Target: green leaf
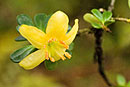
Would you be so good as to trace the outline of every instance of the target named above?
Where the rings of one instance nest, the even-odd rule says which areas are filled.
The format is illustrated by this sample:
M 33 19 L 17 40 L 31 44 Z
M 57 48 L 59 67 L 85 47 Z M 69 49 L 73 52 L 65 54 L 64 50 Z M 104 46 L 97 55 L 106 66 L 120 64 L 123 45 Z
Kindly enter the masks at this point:
M 104 25 L 107 26 L 115 22 L 115 20 L 109 20 L 105 22 Z
M 72 55 L 72 51 L 74 47 L 74 43 L 73 42 L 69 45 L 69 49 L 66 50 L 66 52 L 67 52 L 71 55 Z M 68 59 L 66 56 L 65 57 Z
M 92 25 L 94 28 L 101 29 L 102 27 L 102 25 L 97 23 L 92 23 Z
M 68 24 L 68 28 L 67 33 L 71 30 L 72 27 L 69 25 Z
M 119 86 L 125 86 L 126 85 L 126 81 L 124 77 L 122 75 L 118 75 L 117 78 L 117 82 Z
M 126 86 L 126 87 L 130 87 L 130 81 L 129 81 Z
M 17 16 L 17 21 L 19 25 L 20 25 L 24 24 L 33 26 L 33 24 L 32 20 L 29 16 L 24 14 L 21 14 Z
M 92 24 L 92 23 L 96 23 L 101 24 L 101 21 L 91 14 L 90 13 L 86 13 L 83 17 L 85 21 L 86 21 Z
M 16 29 L 18 33 L 19 31 L 20 25 L 16 26 Z
M 46 28 L 49 20 L 51 16 L 52 15 L 48 15 L 46 18 L 44 24 L 45 22 L 44 30 L 42 31 L 46 32 Z
M 24 58 L 28 55 L 36 50 L 32 45 L 27 45 L 29 46 L 26 46 L 15 51 L 15 52 L 10 55 L 11 60 L 16 63 L 18 63 Z
M 70 48 L 65 51 L 72 55 L 72 51 L 74 47 L 74 42 L 72 42 L 69 46 L 69 47 Z M 67 58 L 67 57 L 66 56 L 66 58 Z
M 74 47 L 74 43 L 72 42 L 69 46 L 69 50 L 72 51 Z
M 101 13 L 98 9 L 92 9 L 91 11 L 93 14 L 94 15 L 101 21 L 103 21 L 103 17 Z
M 45 30 L 45 26 L 46 26 L 45 22 L 46 22 L 47 15 L 43 13 L 41 13 L 34 16 L 34 21 L 37 28 L 42 30 L 43 32 Z
M 106 11 L 103 13 L 103 20 L 104 22 L 110 20 L 110 19 L 112 16 L 112 12 Z
M 27 39 L 20 35 L 21 36 L 19 36 L 14 40 L 17 41 L 26 41 Z
M 102 24 L 101 21 L 91 14 L 90 13 L 86 13 L 88 14 L 85 14 L 83 18 L 84 18 L 84 20 L 90 23 L 91 23 L 91 25 L 95 28 L 99 29 L 102 28 Z M 94 10 L 94 9 L 93 8 L 93 10 Z
M 46 69 L 50 70 L 54 70 L 57 66 L 57 62 L 52 62 L 49 60 L 45 60 L 44 62 Z
M 67 52 L 72 55 L 72 54 L 71 50 L 67 49 L 66 52 Z
M 130 0 L 128 0 L 128 5 L 130 9 Z

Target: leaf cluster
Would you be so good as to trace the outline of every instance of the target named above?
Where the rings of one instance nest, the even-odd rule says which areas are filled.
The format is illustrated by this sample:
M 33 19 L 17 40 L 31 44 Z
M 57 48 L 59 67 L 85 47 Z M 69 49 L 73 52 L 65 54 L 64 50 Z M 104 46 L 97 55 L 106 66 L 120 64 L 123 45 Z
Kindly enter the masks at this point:
M 93 9 L 91 10 L 92 14 L 90 13 L 86 13 L 83 17 L 85 21 L 90 23 L 93 27 L 97 29 L 101 29 L 108 30 L 107 26 L 115 22 L 115 20 L 111 19 L 112 17 L 112 12 L 106 11 L 105 10 L 102 14 L 98 9 Z

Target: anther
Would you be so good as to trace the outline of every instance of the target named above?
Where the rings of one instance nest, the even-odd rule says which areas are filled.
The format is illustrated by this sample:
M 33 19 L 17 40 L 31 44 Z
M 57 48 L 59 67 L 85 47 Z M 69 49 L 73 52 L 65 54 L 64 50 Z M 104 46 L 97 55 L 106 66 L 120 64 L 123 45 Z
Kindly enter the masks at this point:
M 63 56 L 59 57 L 64 61 L 66 58 Z
M 54 38 L 52 38 L 48 40 L 48 44 L 49 43 L 53 41 L 56 41 L 56 39 Z
M 54 38 L 52 38 L 52 41 L 56 41 L 56 39 Z
M 59 42 L 62 44 L 63 44 L 64 48 L 68 49 L 69 47 L 65 42 L 60 40 Z
M 55 62 L 55 59 L 51 57 L 50 58 L 51 62 Z
M 49 57 L 48 52 L 45 52 L 45 59 L 49 60 Z
M 65 56 L 69 59 L 71 58 L 71 55 L 67 52 L 65 52 Z
M 49 39 L 48 42 L 49 43 L 53 41 L 53 39 Z

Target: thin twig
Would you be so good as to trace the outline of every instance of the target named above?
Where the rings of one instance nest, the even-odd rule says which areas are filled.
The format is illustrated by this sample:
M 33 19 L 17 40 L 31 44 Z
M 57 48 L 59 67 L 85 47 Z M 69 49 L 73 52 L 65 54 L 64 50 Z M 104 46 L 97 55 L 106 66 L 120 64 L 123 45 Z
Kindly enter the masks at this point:
M 88 28 L 83 28 L 85 29 L 81 29 L 80 28 L 79 33 L 81 33 L 89 32 L 91 30 Z
M 113 20 L 125 22 L 130 23 L 130 19 L 128 18 L 123 18 L 115 17 L 117 18 L 112 18 Z
M 88 32 L 86 33 L 90 33 L 91 32 L 91 28 L 83 28 L 85 29 L 80 29 L 77 34 L 77 36 L 80 36 L 82 34 Z
M 114 8 L 115 0 L 111 0 L 110 6 L 108 7 L 108 11 L 111 11 L 111 13 Z

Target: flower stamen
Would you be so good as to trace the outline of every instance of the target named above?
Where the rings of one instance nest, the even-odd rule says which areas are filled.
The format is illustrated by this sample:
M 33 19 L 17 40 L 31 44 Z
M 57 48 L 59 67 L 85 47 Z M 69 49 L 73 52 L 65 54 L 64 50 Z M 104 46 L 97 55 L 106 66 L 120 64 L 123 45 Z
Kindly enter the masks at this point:
M 59 57 L 64 61 L 66 58 L 63 56 Z
M 48 43 L 51 43 L 53 41 L 58 41 L 54 38 L 52 38 L 48 40 Z
M 49 60 L 49 56 L 48 52 L 45 52 L 45 59 Z
M 65 56 L 69 59 L 71 58 L 71 55 L 67 52 L 65 52 Z
M 65 47 L 63 48 L 69 49 L 69 47 L 65 42 L 60 40 L 59 42 Z
M 58 41 L 54 38 L 52 38 L 52 41 Z
M 49 38 L 48 43 L 50 43 L 54 40 L 52 39 L 50 39 Z
M 50 57 L 50 60 L 53 62 L 55 62 L 55 59 L 52 57 Z

